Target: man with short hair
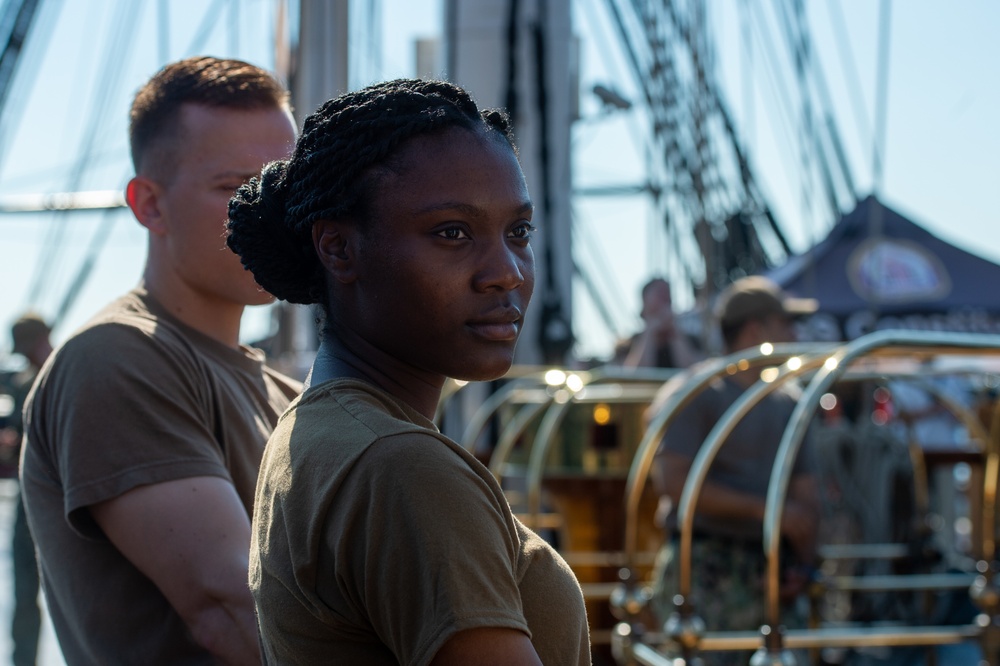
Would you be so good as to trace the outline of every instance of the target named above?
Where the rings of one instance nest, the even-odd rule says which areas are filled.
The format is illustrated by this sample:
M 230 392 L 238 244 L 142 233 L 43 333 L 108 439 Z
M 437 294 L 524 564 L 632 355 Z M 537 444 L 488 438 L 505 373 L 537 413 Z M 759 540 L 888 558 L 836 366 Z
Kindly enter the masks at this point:
M 685 334 L 677 325 L 672 303 L 671 286 L 665 279 L 659 277 L 650 279 L 641 289 L 642 307 L 640 315 L 644 325 L 643 330 L 617 345 L 612 363 L 627 368 L 653 367 L 666 368 L 687 368 L 699 359 L 699 354 Z
M 797 401 L 790 389 L 782 389 L 767 396 L 739 421 L 711 464 L 696 505 L 692 558 L 692 600 L 695 610 L 705 621 L 709 630 L 757 630 L 764 621 L 764 576 L 766 569 L 762 538 L 767 488 L 780 440 Z M 754 276 L 737 280 L 719 296 L 715 311 L 727 354 L 769 343 L 795 342 L 794 318 L 816 311 L 816 300 L 792 298 L 766 277 Z M 710 432 L 729 407 L 759 378 L 759 373 L 746 371 L 716 379 L 673 420 L 660 445 L 651 475 L 658 491 L 676 508 L 694 457 Z M 780 530 L 787 551 L 783 551 L 783 597 L 790 601 L 804 589 L 810 567 L 814 565 L 819 506 L 810 448 L 806 446 L 796 459 Z M 670 612 L 677 589 L 676 554 L 678 530 L 676 513 L 665 519 L 669 542 L 661 557 L 656 596 L 661 612 Z M 722 652 L 712 655 L 712 664 L 747 664 L 749 653 Z
M 38 603 L 39 584 L 34 545 L 28 525 L 23 502 L 19 492 L 16 504 L 11 536 L 11 560 L 13 583 L 13 609 L 11 627 L 12 652 L 11 659 L 13 666 L 35 666 L 41 625 L 41 613 Z M 14 403 L 9 426 L 0 430 L 0 445 L 4 459 L 17 461 L 23 437 L 22 411 L 29 391 L 40 369 L 52 351 L 50 336 L 51 330 L 47 322 L 37 313 L 28 312 L 17 319 L 11 328 L 12 352 L 23 357 L 27 363 L 26 367 L 14 376 L 12 384 Z
M 67 664 L 252 664 L 260 661 L 253 605 L 247 582 L 250 519 L 258 468 L 266 438 L 301 385 L 265 367 L 262 353 L 238 344 L 243 308 L 271 301 L 225 245 L 223 234 L 229 197 L 267 162 L 289 156 L 296 134 L 285 89 L 267 72 L 241 61 L 197 56 L 166 66 L 138 91 L 131 110 L 130 139 L 135 172 L 126 189 L 127 204 L 148 233 L 147 260 L 140 285 L 105 308 L 57 350 L 40 375 L 26 406 L 22 483 L 30 525 L 37 544 L 45 594 Z

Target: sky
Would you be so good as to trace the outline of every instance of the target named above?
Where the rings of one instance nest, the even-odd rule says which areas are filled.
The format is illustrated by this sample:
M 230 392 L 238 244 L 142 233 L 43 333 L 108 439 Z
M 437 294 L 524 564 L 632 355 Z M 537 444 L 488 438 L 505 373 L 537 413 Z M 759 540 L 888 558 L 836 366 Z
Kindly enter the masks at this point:
M 805 3 L 812 40 L 812 56 L 825 73 L 836 119 L 859 195 L 876 190 L 884 201 L 948 241 L 1000 263 L 998 212 L 993 200 L 1000 169 L 1000 132 L 995 123 L 1000 101 L 1000 4 L 989 0 L 890 2 L 887 61 L 879 58 L 881 2 L 873 0 L 811 0 Z M 148 0 L 47 0 L 28 45 L 0 122 L 0 204 L 16 195 L 86 190 L 120 190 L 130 175 L 126 139 L 127 109 L 134 91 L 165 61 L 197 53 L 239 57 L 267 67 L 273 66 L 274 0 Z M 777 36 L 779 2 L 715 1 L 706 5 L 716 44 L 714 76 L 737 123 L 761 187 L 797 252 L 820 240 L 835 220 L 817 212 L 819 193 L 804 186 L 802 154 L 795 143 L 800 109 L 788 48 Z M 6 326 L 28 307 L 52 318 L 76 284 L 79 292 L 53 336 L 58 343 L 109 300 L 133 286 L 141 274 L 146 237 L 126 210 L 112 213 L 0 214 L 0 325 Z M 573 180 L 577 188 L 644 182 L 649 132 L 640 92 L 610 28 L 605 0 L 574 0 L 574 30 L 580 40 L 580 119 L 573 128 Z M 646 197 L 632 196 L 576 198 L 574 205 L 574 250 L 578 263 L 593 275 L 615 321 L 609 330 L 582 286 L 573 290 L 578 356 L 607 356 L 615 338 L 638 327 L 639 288 L 647 278 L 673 270 L 662 251 L 663 231 Z M 383 0 L 374 14 L 358 12 L 358 34 L 366 34 L 369 24 L 381 28 L 374 46 L 352 45 L 354 84 L 413 74 L 412 39 L 440 35 L 440 0 Z M 630 111 L 606 114 L 590 91 L 597 82 L 612 87 L 635 104 Z M 270 326 L 267 309 L 252 309 L 245 318 L 244 339 L 259 337 Z M 881 176 L 874 167 L 875 137 L 883 136 Z M 879 62 L 887 63 L 888 85 L 878 95 Z M 91 245 L 101 245 L 88 274 L 84 267 Z M 784 62 L 784 75 L 767 74 L 769 61 Z M 761 13 L 749 21 L 741 10 L 752 3 Z M 0 362 L 11 345 L 5 334 L 0 339 Z M 691 304 L 689 295 L 674 293 L 680 308 Z M 779 103 L 790 92 L 791 105 Z

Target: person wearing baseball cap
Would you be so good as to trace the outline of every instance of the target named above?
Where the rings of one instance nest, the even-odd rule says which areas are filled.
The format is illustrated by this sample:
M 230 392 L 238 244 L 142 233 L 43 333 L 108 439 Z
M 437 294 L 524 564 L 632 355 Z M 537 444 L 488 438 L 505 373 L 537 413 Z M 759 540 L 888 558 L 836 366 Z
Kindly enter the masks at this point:
M 818 304 L 815 299 L 793 297 L 782 290 L 774 281 L 762 276 L 749 276 L 736 281 L 720 294 L 716 303 L 715 314 L 719 323 L 727 354 L 768 342 L 775 343 L 794 342 L 794 319 L 817 312 Z
M 765 623 L 763 594 L 766 565 L 762 541 L 762 525 L 768 482 L 781 438 L 796 403 L 796 395 L 782 387 L 759 402 L 736 426 L 711 465 L 698 500 L 692 547 L 692 576 L 691 601 L 710 631 L 756 630 Z M 795 341 L 794 319 L 817 311 L 817 301 L 792 297 L 767 277 L 753 276 L 735 281 L 719 295 L 714 312 L 727 354 L 769 343 L 785 343 Z M 719 378 L 693 399 L 671 424 L 660 444 L 652 474 L 657 491 L 665 498 L 661 506 L 677 506 L 692 461 L 714 425 L 759 375 L 750 371 Z M 816 530 L 820 515 L 812 453 L 807 441 L 795 463 L 781 526 L 783 549 L 782 559 L 783 599 L 791 601 L 804 590 L 815 565 Z M 676 515 L 668 514 L 664 520 L 667 539 L 656 574 L 655 604 L 664 617 L 673 609 L 673 598 L 677 592 L 676 551 L 678 543 Z M 748 652 L 728 651 L 711 655 L 713 665 L 746 664 L 751 656 Z M 789 627 L 804 627 L 806 618 L 796 612 L 794 603 L 783 609 L 783 619 Z

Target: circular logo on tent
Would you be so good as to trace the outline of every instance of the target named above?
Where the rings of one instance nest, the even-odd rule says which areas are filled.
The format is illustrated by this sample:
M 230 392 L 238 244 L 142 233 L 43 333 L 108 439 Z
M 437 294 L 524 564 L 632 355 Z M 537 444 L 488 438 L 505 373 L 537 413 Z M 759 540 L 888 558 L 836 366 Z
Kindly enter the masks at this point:
M 919 301 L 933 301 L 944 297 L 950 292 L 951 286 L 950 278 L 942 262 L 924 247 L 914 242 L 896 239 L 879 238 L 865 241 L 853 251 L 847 263 L 847 274 L 853 289 L 861 297 L 871 302 L 888 303 L 901 303 Z

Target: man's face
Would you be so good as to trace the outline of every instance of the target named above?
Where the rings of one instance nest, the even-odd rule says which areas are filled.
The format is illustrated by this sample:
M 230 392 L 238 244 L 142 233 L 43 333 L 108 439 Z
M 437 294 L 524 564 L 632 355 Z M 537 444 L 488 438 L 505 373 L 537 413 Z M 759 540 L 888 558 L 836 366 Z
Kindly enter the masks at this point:
M 761 331 L 761 342 L 769 342 L 774 344 L 795 342 L 797 338 L 793 320 L 785 315 L 777 314 L 775 315 L 769 315 L 760 321 Z
M 271 161 L 288 158 L 293 148 L 296 136 L 294 123 L 287 109 L 273 108 L 238 110 L 189 104 L 182 107 L 177 144 L 171 147 L 175 156 L 172 172 L 164 175 L 159 203 L 166 231 L 157 249 L 161 266 L 170 274 L 170 284 L 181 294 L 200 298 L 209 303 L 250 305 L 267 303 L 273 298 L 257 286 L 251 273 L 243 268 L 238 257 L 226 247 L 224 235 L 228 201 L 240 185 L 259 174 L 263 165 Z
M 664 316 L 664 314 L 672 314 L 672 301 L 670 287 L 668 283 L 661 280 L 657 280 L 648 287 L 643 295 L 643 306 L 641 315 L 643 319 L 653 319 Z

